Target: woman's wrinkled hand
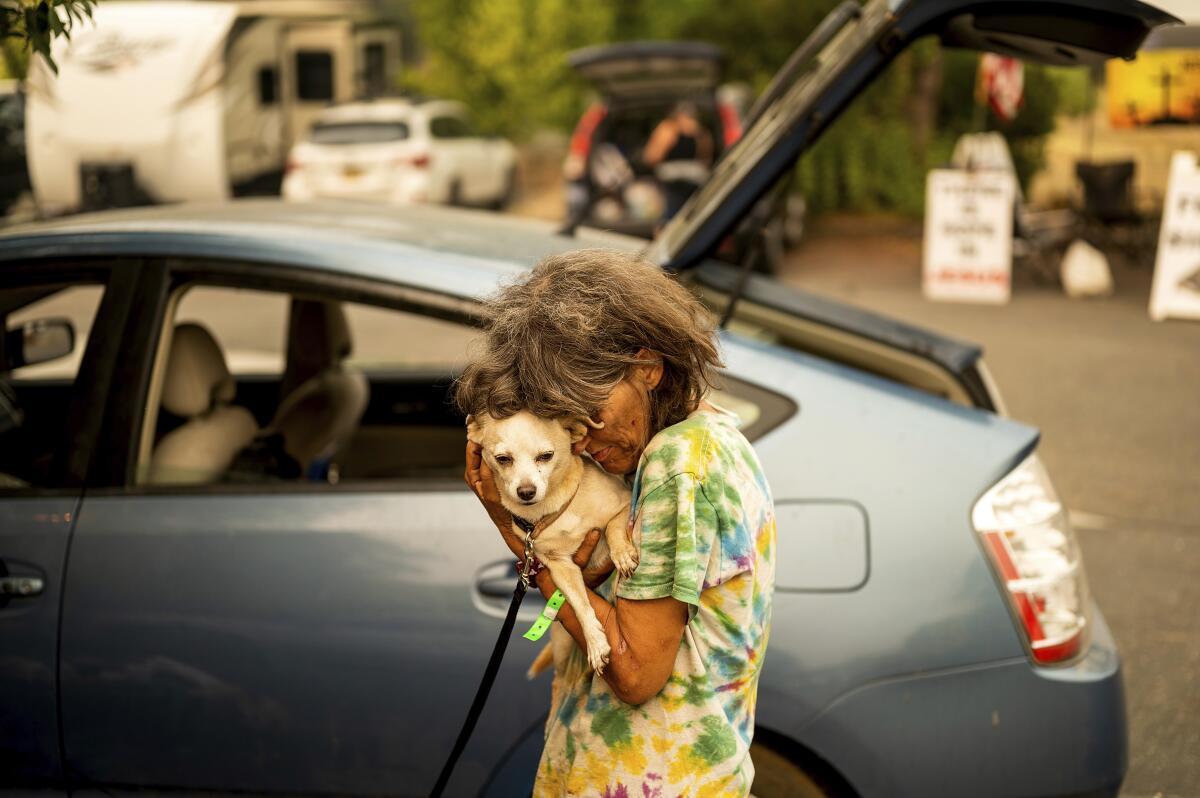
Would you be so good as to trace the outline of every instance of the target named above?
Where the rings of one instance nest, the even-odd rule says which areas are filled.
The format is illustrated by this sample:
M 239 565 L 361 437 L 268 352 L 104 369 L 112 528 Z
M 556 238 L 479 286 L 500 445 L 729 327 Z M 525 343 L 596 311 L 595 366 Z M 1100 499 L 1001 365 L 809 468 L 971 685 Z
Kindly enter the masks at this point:
M 594 589 L 604 582 L 612 572 L 614 567 L 611 560 L 606 559 L 595 568 L 587 568 L 588 562 L 596 546 L 604 533 L 603 529 L 595 528 L 588 532 L 584 539 L 572 558 L 573 563 L 581 570 L 586 586 L 590 589 Z M 544 569 L 536 575 L 536 582 L 538 587 L 548 600 L 556 588 L 549 570 Z
M 483 450 L 479 444 L 468 441 L 466 447 L 466 465 L 464 473 L 464 480 L 479 500 L 495 525 L 500 532 L 505 543 L 518 558 L 522 558 L 524 553 L 524 541 L 513 529 L 510 513 L 504 508 L 492 472 L 483 458 Z

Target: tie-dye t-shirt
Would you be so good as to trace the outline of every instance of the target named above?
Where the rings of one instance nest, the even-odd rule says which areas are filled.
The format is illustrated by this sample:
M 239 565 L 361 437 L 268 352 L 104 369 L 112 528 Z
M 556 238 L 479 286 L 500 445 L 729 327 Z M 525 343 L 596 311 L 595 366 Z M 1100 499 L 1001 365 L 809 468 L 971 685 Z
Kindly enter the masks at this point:
M 617 699 L 603 678 L 588 671 L 583 653 L 575 646 L 565 674 L 562 702 L 548 724 L 534 795 L 618 798 L 661 798 L 748 795 L 755 774 L 748 750 L 753 732 L 757 687 L 770 625 L 775 561 L 775 518 L 770 491 L 756 455 L 730 414 L 700 410 L 654 437 L 642 457 L 634 483 L 633 513 L 641 532 L 641 560 L 634 574 L 615 589 L 619 598 L 641 600 L 672 596 L 688 605 L 689 617 L 669 680 L 661 693 L 638 707 Z M 611 578 L 599 592 L 607 595 L 612 588 Z

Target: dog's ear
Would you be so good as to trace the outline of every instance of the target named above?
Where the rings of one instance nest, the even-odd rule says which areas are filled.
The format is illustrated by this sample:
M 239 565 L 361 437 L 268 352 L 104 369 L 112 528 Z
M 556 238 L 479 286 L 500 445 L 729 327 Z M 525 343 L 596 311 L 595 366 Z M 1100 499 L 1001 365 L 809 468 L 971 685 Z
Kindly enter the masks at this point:
M 572 445 L 583 439 L 588 433 L 588 426 L 581 420 L 574 418 L 567 418 L 562 421 L 564 428 L 568 431 Z
M 470 413 L 466 418 L 467 428 L 467 437 L 469 441 L 478 445 L 483 445 L 483 435 L 484 429 L 490 417 L 485 414 L 478 417 Z

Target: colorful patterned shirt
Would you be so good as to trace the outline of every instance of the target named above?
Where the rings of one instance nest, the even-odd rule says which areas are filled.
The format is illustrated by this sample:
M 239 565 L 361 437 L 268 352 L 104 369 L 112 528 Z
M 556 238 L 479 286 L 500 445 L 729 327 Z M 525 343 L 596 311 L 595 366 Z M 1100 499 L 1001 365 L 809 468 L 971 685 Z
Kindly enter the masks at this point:
M 749 795 L 754 773 L 748 749 L 753 735 L 756 692 L 770 625 L 775 561 L 775 516 L 770 492 L 759 461 L 730 414 L 700 410 L 655 436 L 643 454 L 635 477 L 632 513 L 641 531 L 640 562 L 634 574 L 615 589 L 617 597 L 640 600 L 672 596 L 688 605 L 689 617 L 669 680 L 661 693 L 638 707 L 625 704 L 615 696 L 604 679 L 588 671 L 582 651 L 574 647 L 567 669 L 562 701 L 554 717 L 549 719 L 534 795 L 618 798 L 660 798 Z M 598 591 L 607 596 L 612 588 L 612 578 Z

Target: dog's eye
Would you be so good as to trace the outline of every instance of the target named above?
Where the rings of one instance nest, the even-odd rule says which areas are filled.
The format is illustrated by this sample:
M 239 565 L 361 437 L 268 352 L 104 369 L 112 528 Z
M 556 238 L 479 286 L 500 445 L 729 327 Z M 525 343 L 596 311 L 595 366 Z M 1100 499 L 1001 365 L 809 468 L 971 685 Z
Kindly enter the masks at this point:
M 540 454 L 536 457 L 536 462 L 549 462 L 553 458 L 554 454 L 551 450 L 550 452 L 544 452 Z
M 498 464 L 504 466 L 510 465 L 513 461 L 511 457 L 507 455 L 497 455 L 495 459 Z

